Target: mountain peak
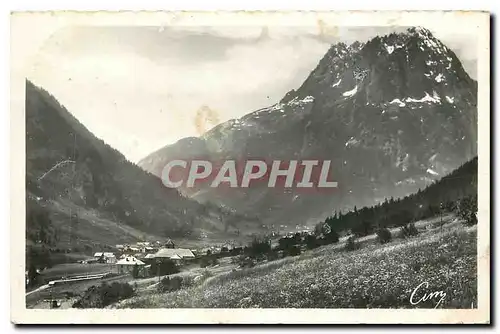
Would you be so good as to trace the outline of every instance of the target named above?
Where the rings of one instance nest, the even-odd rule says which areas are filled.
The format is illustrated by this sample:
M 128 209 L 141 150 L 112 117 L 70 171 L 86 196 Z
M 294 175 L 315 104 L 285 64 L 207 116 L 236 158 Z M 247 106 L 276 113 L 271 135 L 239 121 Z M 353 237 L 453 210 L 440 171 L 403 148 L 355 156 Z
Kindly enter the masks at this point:
M 331 197 L 322 195 L 297 198 L 294 193 L 278 195 L 274 192 L 256 187 L 223 195 L 212 188 L 196 194 L 198 200 L 209 200 L 228 203 L 237 210 L 260 213 L 267 220 L 301 221 L 323 213 L 322 209 L 334 207 L 342 209 L 349 205 L 364 205 L 391 195 L 401 195 L 424 186 L 438 175 L 445 174 L 476 153 L 477 132 L 472 125 L 476 123 L 476 84 L 467 75 L 456 56 L 425 28 L 413 27 L 405 31 L 376 37 L 365 43 L 356 42 L 349 45 L 343 42 L 332 45 L 300 87 L 287 93 L 279 103 L 250 113 L 238 120 L 232 120 L 211 130 L 201 139 L 206 140 L 208 153 L 216 157 L 235 158 L 263 156 L 275 159 L 303 159 L 307 157 L 330 160 L 341 188 Z M 170 153 L 188 152 L 187 146 L 168 149 Z M 163 160 L 156 157 L 149 167 L 149 171 Z
M 419 99 L 435 91 L 440 95 L 453 97 L 454 91 L 459 90 L 473 83 L 454 53 L 449 49 L 427 29 L 422 27 L 410 27 L 405 32 L 393 33 L 375 37 L 365 43 L 355 42 L 349 45 L 343 42 L 333 44 L 299 89 L 290 91 L 279 103 L 287 103 L 295 99 L 302 99 L 308 96 L 322 99 L 320 95 L 331 100 L 338 100 L 354 89 L 358 91 L 364 90 L 364 95 L 367 103 L 390 101 L 403 97 Z
M 422 27 L 409 27 L 406 31 L 397 33 L 395 32 L 381 36 L 377 36 L 366 43 L 366 49 L 364 52 L 380 49 L 381 50 L 387 49 L 390 54 L 397 49 L 403 49 L 407 51 L 433 51 L 438 54 L 444 54 L 450 50 L 438 39 L 434 36 L 430 30 Z

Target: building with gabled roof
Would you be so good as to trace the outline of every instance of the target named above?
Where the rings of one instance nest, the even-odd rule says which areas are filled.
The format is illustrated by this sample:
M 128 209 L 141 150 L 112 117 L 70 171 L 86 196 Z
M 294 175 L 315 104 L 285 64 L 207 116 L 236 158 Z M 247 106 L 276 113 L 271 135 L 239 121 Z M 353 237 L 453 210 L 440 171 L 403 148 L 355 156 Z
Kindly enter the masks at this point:
M 115 253 L 107 252 L 96 252 L 95 254 L 94 252 L 94 257 L 95 261 L 103 263 L 116 263 L 116 256 L 113 254 Z
M 146 264 L 142 261 L 133 256 L 126 256 L 118 261 L 116 264 L 119 265 L 143 265 Z
M 172 259 L 173 256 L 175 260 L 176 259 L 179 258 L 184 260 L 185 259 L 193 259 L 196 257 L 190 249 L 174 248 L 163 248 L 158 251 L 158 252 L 154 254 L 156 259 L 157 258 L 167 258 Z
M 127 257 L 120 259 L 117 263 L 116 261 L 118 275 L 119 274 L 123 274 L 132 273 L 134 269 L 135 266 L 138 266 L 140 271 L 141 270 L 140 268 L 145 266 L 144 262 L 138 259 L 133 256 L 125 256 Z
M 170 257 L 170 259 L 174 261 L 179 261 L 183 259 L 178 255 L 176 254 Z
M 174 242 L 170 239 L 168 239 L 164 244 L 164 248 L 168 248 L 171 249 L 175 248 L 175 246 Z

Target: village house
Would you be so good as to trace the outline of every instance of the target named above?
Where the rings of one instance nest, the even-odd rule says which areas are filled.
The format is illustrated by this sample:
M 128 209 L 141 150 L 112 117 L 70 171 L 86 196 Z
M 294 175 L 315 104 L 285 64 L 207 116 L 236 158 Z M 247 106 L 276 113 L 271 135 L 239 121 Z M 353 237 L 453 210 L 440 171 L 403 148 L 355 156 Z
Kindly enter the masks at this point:
M 170 239 L 169 239 L 165 242 L 164 247 L 164 248 L 168 248 L 171 249 L 175 248 L 175 246 L 174 242 Z
M 138 259 L 142 259 L 144 258 L 146 254 L 142 252 L 141 252 L 131 255 Z
M 174 248 L 163 248 L 158 251 L 158 252 L 154 254 L 154 257 L 158 259 L 165 258 L 172 260 L 176 262 L 180 262 L 183 260 L 188 260 L 193 259 L 196 257 L 190 249 Z
M 99 263 L 108 263 L 112 264 L 117 262 L 116 256 L 112 253 L 108 252 L 96 252 L 94 255 L 94 260 Z
M 207 255 L 214 254 L 216 251 L 215 247 L 208 247 L 204 248 L 199 251 L 200 255 Z
M 223 252 L 231 251 L 234 247 L 234 245 L 232 243 L 228 242 L 226 243 L 221 245 L 220 250 Z
M 121 250 L 122 254 L 128 254 L 130 255 L 138 252 L 140 250 L 136 247 L 130 246 L 131 245 L 127 245 Z
M 126 256 L 125 258 L 121 259 L 117 262 L 116 262 L 118 274 L 133 274 L 134 270 L 133 268 L 137 266 L 138 273 L 137 271 L 139 277 L 148 277 L 150 273 L 149 272 L 151 267 L 150 265 L 146 266 L 144 262 L 132 256 Z
M 147 242 L 137 242 L 136 244 L 132 245 L 127 245 L 122 248 L 121 247 L 121 252 L 127 254 L 136 256 L 136 254 L 141 253 L 153 253 L 157 251 L 159 247 L 157 247 L 155 243 Z
M 182 259 L 179 255 L 175 254 L 171 256 L 170 259 L 171 260 L 175 262 L 175 263 L 179 263 L 183 260 Z
M 159 249 L 154 249 L 156 248 L 149 246 L 145 246 L 147 247 L 143 247 L 145 248 L 143 249 L 145 253 L 154 253 Z

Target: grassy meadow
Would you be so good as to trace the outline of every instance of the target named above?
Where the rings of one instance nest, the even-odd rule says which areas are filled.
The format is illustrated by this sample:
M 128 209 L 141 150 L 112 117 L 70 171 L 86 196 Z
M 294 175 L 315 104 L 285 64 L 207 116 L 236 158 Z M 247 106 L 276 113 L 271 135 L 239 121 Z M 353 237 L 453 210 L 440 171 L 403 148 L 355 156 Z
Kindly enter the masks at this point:
M 440 227 L 422 228 L 418 236 L 408 239 L 393 238 L 392 242 L 382 245 L 373 240 L 363 242 L 360 249 L 348 252 L 343 249 L 342 244 L 329 245 L 305 252 L 301 255 L 269 262 L 250 268 L 218 274 L 203 281 L 195 286 L 168 293 L 140 293 L 136 296 L 113 305 L 112 308 L 304 308 L 434 308 L 440 299 L 436 296 L 412 305 L 409 300 L 413 290 L 423 283 L 429 284 L 420 287 L 413 297 L 415 302 L 434 292 L 443 291 L 446 295 L 439 304 L 438 308 L 475 308 L 477 304 L 477 288 L 476 227 L 465 227 L 456 222 Z

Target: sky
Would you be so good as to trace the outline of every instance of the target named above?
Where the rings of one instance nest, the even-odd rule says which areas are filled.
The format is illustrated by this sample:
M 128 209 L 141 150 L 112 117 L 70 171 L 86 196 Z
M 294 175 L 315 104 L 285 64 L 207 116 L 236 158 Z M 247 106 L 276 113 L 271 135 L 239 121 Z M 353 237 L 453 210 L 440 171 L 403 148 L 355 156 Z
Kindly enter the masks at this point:
M 43 43 L 28 74 L 28 79 L 47 90 L 95 135 L 124 154 L 127 159 L 136 162 L 158 149 L 185 137 L 199 135 L 219 123 L 276 103 L 289 91 L 299 87 L 333 43 L 340 42 L 365 41 L 375 36 L 396 31 L 389 27 L 352 27 L 338 28 L 335 34 L 323 34 L 321 25 L 308 27 L 181 27 L 73 27 L 59 30 Z M 477 55 L 476 37 L 470 31 L 436 26 L 430 31 L 457 54 L 470 76 L 476 79 Z

